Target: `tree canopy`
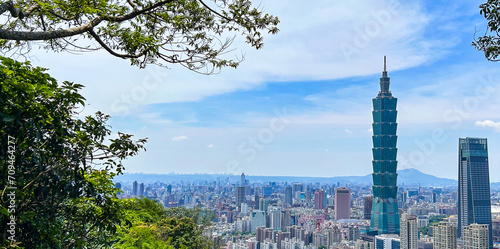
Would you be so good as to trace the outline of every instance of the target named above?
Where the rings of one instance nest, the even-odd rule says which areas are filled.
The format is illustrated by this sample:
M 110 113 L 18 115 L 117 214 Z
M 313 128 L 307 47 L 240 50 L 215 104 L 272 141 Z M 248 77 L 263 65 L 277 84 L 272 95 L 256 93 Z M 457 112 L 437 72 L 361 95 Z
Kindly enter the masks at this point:
M 76 117 L 84 102 L 84 98 L 78 92 L 82 86 L 71 82 L 62 82 L 60 87 L 56 80 L 45 73 L 45 69 L 32 66 L 28 63 L 22 63 L 6 58 L 0 58 L 0 150 L 1 194 L 0 203 L 1 227 L 6 228 L 8 223 L 15 223 L 8 233 L 4 228 L 0 233 L 2 246 L 12 245 L 12 241 L 25 248 L 99 248 L 110 243 L 109 238 L 115 233 L 123 218 L 124 211 L 116 196 L 118 191 L 111 180 L 116 174 L 121 174 L 123 170 L 122 160 L 135 155 L 144 148 L 145 139 L 132 140 L 132 135 L 120 133 L 113 139 L 107 137 L 111 134 L 110 127 L 106 123 L 108 116 L 99 112 L 94 115 L 85 117 Z
M 474 38 L 474 42 L 471 44 L 478 50 L 484 52 L 486 59 L 493 61 L 499 61 L 500 49 L 500 11 L 499 13 L 500 5 L 500 0 L 488 0 L 487 2 L 479 6 L 480 14 L 484 16 L 488 22 L 484 35 Z
M 45 49 L 56 51 L 90 51 L 103 49 L 113 56 L 130 60 L 132 65 L 143 67 L 149 64 L 166 65 L 171 63 L 182 65 L 191 70 L 208 74 L 227 66 L 236 68 L 243 58 L 232 59 L 223 57 L 230 47 L 235 35 L 240 34 L 246 36 L 246 42 L 258 50 L 263 46 L 263 33 L 267 32 L 273 34 L 278 33 L 278 18 L 264 12 L 253 6 L 250 0 L 215 0 L 207 3 L 202 0 L 129 0 L 125 1 L 87 0 L 78 1 L 68 0 L 49 1 L 41 0 L 19 0 L 17 1 L 5 1 L 0 6 L 0 13 L 4 13 L 4 21 L 0 25 L 0 50 L 14 50 L 19 53 L 28 53 L 36 41 L 42 42 Z
M 206 210 L 198 209 L 188 209 L 183 207 L 166 209 L 159 203 L 155 201 L 144 198 L 142 199 L 128 199 L 122 200 L 123 206 L 125 210 L 125 217 L 120 227 L 116 236 L 116 243 L 113 244 L 113 248 L 121 249 L 136 248 L 149 248 L 153 249 L 160 248 L 170 249 L 177 248 L 191 248 L 208 249 L 217 247 L 214 242 L 202 235 L 203 223 L 205 222 L 202 217 Z

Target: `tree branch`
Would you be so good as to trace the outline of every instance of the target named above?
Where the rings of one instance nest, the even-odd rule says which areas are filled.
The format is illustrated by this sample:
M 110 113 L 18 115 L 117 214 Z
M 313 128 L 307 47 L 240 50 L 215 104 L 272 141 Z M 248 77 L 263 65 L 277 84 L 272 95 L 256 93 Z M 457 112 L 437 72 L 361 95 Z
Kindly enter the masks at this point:
M 4 29 L 0 29 L 0 39 L 19 40 L 25 40 L 29 41 L 38 40 L 46 40 L 62 38 L 80 34 L 87 32 L 92 28 L 96 26 L 103 21 L 103 17 L 99 17 L 84 25 L 73 28 L 51 31 L 37 31 L 33 32 L 25 31 L 13 31 Z
M 15 40 L 24 40 L 28 41 L 41 40 L 48 40 L 62 38 L 82 34 L 89 31 L 98 25 L 103 21 L 116 22 L 121 22 L 135 18 L 137 16 L 174 1 L 175 0 L 165 0 L 167 1 L 162 1 L 140 10 L 131 12 L 131 13 L 121 16 L 102 16 L 98 17 L 86 24 L 74 28 L 49 31 L 15 31 L 4 29 L 0 29 L 0 39 Z M 8 10 L 11 10 L 11 15 L 15 17 L 12 10 L 13 6 L 11 2 L 6 2 L 0 5 L 0 14 Z M 125 57 L 128 58 L 137 58 L 135 57 Z M 19 17 L 22 18 L 21 14 Z
M 111 16 L 107 16 L 103 17 L 105 20 L 113 22 L 120 22 L 132 19 L 139 15 L 143 14 L 149 11 L 174 1 L 176 0 L 165 0 L 167 1 L 162 1 L 150 6 L 140 10 L 131 12 L 131 13 L 121 16 L 117 16 L 115 17 Z
M 138 58 L 144 55 L 145 55 L 146 52 L 144 50 L 142 53 L 134 55 L 128 54 L 121 54 L 117 53 L 114 51 L 102 41 L 102 39 L 92 30 L 94 29 L 90 29 L 89 31 L 88 29 L 88 33 L 109 53 L 117 57 L 124 58 Z
M 13 1 L 9 1 L 2 3 L 0 6 L 0 14 L 4 13 L 5 11 L 9 10 L 12 16 L 14 17 L 18 17 L 21 19 L 23 19 L 24 15 L 21 10 L 20 8 L 15 8 L 12 2 Z
M 213 13 L 224 19 L 226 19 L 227 21 L 231 21 L 233 20 L 219 13 L 211 8 L 207 5 L 201 0 L 198 1 L 206 8 Z
M 137 5 L 132 1 L 134 0 L 128 0 L 126 1 L 130 4 L 128 5 L 131 5 L 134 10 L 137 10 L 138 9 Z
M 30 7 L 23 13 L 24 15 L 24 17 L 29 17 L 33 11 L 39 8 L 40 7 L 39 4 L 36 3 Z

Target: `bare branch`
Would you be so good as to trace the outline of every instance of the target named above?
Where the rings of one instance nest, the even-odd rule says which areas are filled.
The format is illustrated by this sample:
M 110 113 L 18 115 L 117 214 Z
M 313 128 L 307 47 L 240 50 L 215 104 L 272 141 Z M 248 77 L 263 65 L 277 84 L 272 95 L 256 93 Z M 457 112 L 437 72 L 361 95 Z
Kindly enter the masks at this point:
M 130 4 L 128 5 L 131 5 L 134 10 L 137 10 L 138 8 L 138 6 L 132 1 L 134 0 L 128 0 L 126 1 Z
M 24 17 L 29 17 L 33 11 L 39 8 L 40 7 L 39 4 L 35 3 L 35 4 L 28 8 L 24 13 Z
M 202 5 L 213 13 L 224 19 L 226 19 L 227 21 L 231 21 L 233 20 L 219 13 L 211 8 L 207 5 L 201 0 L 198 1 L 202 4 Z
M 105 20 L 113 22 L 120 22 L 132 19 L 139 15 L 143 14 L 159 7 L 174 1 L 176 0 L 165 0 L 167 1 L 162 1 L 145 8 L 137 11 L 132 12 L 126 15 L 113 17 L 111 16 L 104 17 Z

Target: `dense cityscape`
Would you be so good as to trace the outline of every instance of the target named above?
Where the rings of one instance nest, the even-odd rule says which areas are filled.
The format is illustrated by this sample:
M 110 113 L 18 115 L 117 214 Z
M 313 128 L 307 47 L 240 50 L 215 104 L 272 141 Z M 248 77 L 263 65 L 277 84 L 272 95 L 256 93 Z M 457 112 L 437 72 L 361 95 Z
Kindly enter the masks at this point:
M 159 182 L 148 184 L 135 182 L 129 185 L 117 184 L 123 191 L 122 198 L 142 196 L 157 200 L 167 207 L 185 206 L 190 208 L 195 207 L 202 207 L 214 212 L 216 216 L 214 224 L 206 234 L 216 239 L 228 248 L 373 248 L 373 238 L 367 235 L 369 231 L 373 198 L 370 186 L 349 184 L 344 186 L 337 184 L 269 182 L 259 183 L 249 182 L 242 173 L 241 181 L 231 182 L 228 177 L 220 176 L 212 181 L 200 180 L 167 183 Z M 401 216 L 406 215 L 412 235 L 418 237 L 417 247 L 405 247 L 409 248 L 432 248 L 433 240 L 433 229 L 447 229 L 450 224 L 453 231 L 457 231 L 458 219 L 458 189 L 454 187 L 427 187 L 410 186 L 398 188 L 398 205 Z M 500 192 L 492 189 L 493 242 L 500 242 Z M 435 248 L 456 248 L 456 234 L 455 243 L 446 247 L 434 247 Z M 401 241 L 402 237 L 394 238 L 390 236 L 384 239 Z
M 322 1 L 182 0 L 73 1 L 11 0 L 0 2 L 0 161 L 1 181 L 0 214 L 0 248 L 31 249 L 381 249 L 500 249 L 500 67 L 500 0 L 454 1 Z
M 458 162 L 458 186 L 422 186 L 418 185 L 404 186 L 397 184 L 397 122 L 396 99 L 389 90 L 390 83 L 384 58 L 384 70 L 380 79 L 380 91 L 373 101 L 373 163 L 372 185 L 351 183 L 347 184 L 336 183 L 276 182 L 250 182 L 243 172 L 239 181 L 232 181 L 228 176 L 220 175 L 211 180 L 184 180 L 146 184 L 137 182 L 117 183 L 117 187 L 122 189 L 121 198 L 145 197 L 160 201 L 166 208 L 183 206 L 189 208 L 199 207 L 214 214 L 213 226 L 205 228 L 204 234 L 225 249 L 312 249 L 329 248 L 383 249 L 476 248 L 500 248 L 500 196 L 498 192 L 490 190 L 487 138 L 459 138 Z

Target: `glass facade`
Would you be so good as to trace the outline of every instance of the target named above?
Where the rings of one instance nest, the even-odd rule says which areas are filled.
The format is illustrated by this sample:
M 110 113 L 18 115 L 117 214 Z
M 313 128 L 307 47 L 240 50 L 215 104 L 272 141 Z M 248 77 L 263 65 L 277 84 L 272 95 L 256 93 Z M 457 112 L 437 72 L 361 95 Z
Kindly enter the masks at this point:
M 489 225 L 489 248 L 492 248 L 492 229 L 490 192 L 489 169 L 488 159 L 487 138 L 459 138 L 459 156 L 458 160 L 459 164 L 459 191 L 458 210 L 459 214 L 458 225 L 458 237 L 462 239 L 463 233 L 463 228 L 473 223 Z
M 372 138 L 373 142 L 373 159 L 372 163 L 373 169 L 373 199 L 370 230 L 371 234 L 399 234 L 400 228 L 397 198 L 397 149 L 397 137 L 396 133 L 397 129 L 397 112 L 396 108 L 397 104 L 397 98 L 393 97 L 391 92 L 389 91 L 390 81 L 385 68 L 385 56 L 384 58 L 384 70 L 380 82 L 380 91 L 377 97 L 373 99 L 373 134 Z

